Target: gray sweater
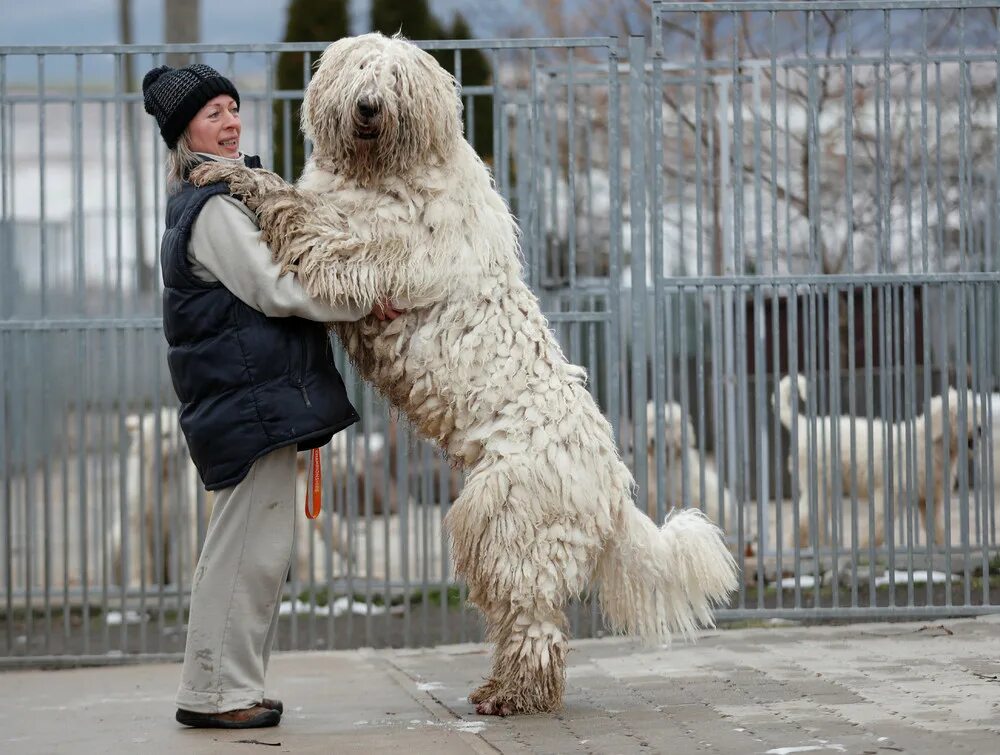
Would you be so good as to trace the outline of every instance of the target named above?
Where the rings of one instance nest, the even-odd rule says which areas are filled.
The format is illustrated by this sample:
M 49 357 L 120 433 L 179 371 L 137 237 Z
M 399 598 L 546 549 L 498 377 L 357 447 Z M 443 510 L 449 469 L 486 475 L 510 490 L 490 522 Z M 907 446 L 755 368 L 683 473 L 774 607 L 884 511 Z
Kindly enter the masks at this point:
M 249 306 L 270 317 L 296 316 L 317 322 L 356 321 L 369 313 L 354 305 L 333 306 L 328 302 L 310 297 L 293 274 L 280 275 L 280 266 L 273 261 L 271 250 L 262 240 L 255 216 L 242 202 L 228 195 L 217 195 L 207 201 L 194 223 L 188 250 L 188 257 L 192 271 L 201 281 L 220 282 L 234 295 Z M 202 158 L 226 161 L 230 158 L 199 154 Z M 231 160 L 242 162 L 242 156 Z

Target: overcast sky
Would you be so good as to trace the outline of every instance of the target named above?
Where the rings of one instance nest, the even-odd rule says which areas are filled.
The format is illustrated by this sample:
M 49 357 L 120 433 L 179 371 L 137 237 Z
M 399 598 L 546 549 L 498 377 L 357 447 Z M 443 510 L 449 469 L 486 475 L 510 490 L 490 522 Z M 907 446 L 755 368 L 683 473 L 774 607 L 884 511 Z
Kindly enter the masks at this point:
M 117 20 L 118 0 L 0 0 L 0 45 L 44 45 L 111 44 L 120 42 Z M 283 33 L 288 0 L 201 0 L 202 43 L 250 43 L 279 42 Z M 155 44 L 163 42 L 163 3 L 170 0 L 132 0 L 135 43 Z M 450 18 L 455 9 L 481 7 L 475 0 L 430 0 L 431 9 L 441 17 Z M 469 21 L 479 34 L 490 33 L 491 19 L 497 18 L 495 14 L 470 14 Z M 352 14 L 362 18 L 371 0 L 352 0 Z
M 0 47 L 7 45 L 26 46 L 105 45 L 121 43 L 118 21 L 118 0 L 0 0 Z M 284 33 L 288 0 L 201 0 L 201 42 L 213 44 L 236 44 L 280 42 Z M 507 36 L 501 25 L 510 21 L 512 15 L 483 12 L 495 0 L 428 0 L 432 12 L 443 20 L 449 21 L 457 10 L 463 12 L 478 37 Z M 171 0 L 132 0 L 133 40 L 135 44 L 162 44 L 164 40 L 164 4 Z M 14 55 L 7 58 L 5 69 L 8 86 L 35 86 L 37 62 L 33 55 Z M 75 73 L 73 58 L 63 55 L 46 57 L 45 74 L 48 84 L 71 81 Z M 109 59 L 90 56 L 84 66 L 84 81 L 109 82 L 112 76 Z M 355 33 L 365 32 L 370 21 L 371 0 L 350 0 Z M 220 66 L 221 60 L 204 60 L 210 64 Z M 260 64 L 248 61 L 249 68 Z M 149 61 L 139 61 L 140 68 Z

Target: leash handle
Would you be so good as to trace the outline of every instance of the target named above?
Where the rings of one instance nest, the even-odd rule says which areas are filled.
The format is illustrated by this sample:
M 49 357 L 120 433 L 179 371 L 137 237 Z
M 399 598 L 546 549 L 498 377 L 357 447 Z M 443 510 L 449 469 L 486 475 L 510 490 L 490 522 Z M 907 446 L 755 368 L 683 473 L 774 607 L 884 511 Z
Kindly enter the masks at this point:
M 306 490 L 305 511 L 306 517 L 311 520 L 316 519 L 321 511 L 322 487 L 321 457 L 319 448 L 314 448 L 311 453 L 311 473 L 309 483 Z

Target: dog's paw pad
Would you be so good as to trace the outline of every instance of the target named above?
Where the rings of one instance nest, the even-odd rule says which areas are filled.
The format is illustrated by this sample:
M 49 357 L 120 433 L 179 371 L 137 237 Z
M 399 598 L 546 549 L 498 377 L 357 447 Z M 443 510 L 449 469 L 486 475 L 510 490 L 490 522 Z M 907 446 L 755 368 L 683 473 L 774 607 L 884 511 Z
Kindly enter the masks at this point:
M 476 705 L 476 712 L 480 715 L 490 715 L 494 716 L 505 717 L 513 714 L 514 710 L 513 705 L 509 702 L 492 698 L 482 701 Z

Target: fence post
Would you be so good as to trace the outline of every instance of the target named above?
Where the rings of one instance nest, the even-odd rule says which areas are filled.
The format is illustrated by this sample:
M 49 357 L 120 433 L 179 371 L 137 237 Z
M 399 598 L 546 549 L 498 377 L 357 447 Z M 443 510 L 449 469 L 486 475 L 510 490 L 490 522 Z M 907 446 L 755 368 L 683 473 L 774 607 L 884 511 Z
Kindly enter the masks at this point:
M 631 388 L 633 429 L 633 467 L 638 489 L 638 501 L 645 508 L 648 494 L 646 442 L 646 410 L 647 380 L 646 337 L 647 329 L 646 243 L 646 120 L 647 112 L 645 90 L 646 39 L 642 36 L 630 36 L 629 41 L 629 114 L 630 187 L 630 243 L 631 295 Z

